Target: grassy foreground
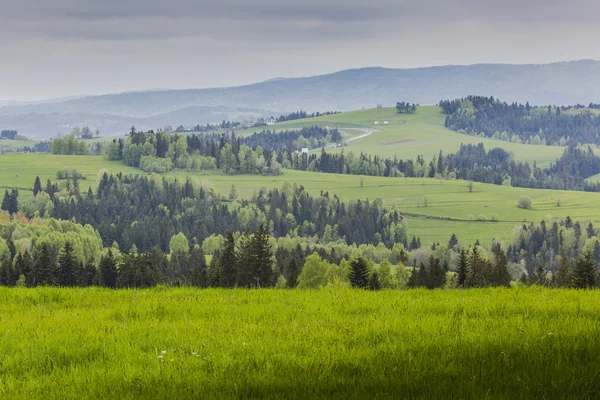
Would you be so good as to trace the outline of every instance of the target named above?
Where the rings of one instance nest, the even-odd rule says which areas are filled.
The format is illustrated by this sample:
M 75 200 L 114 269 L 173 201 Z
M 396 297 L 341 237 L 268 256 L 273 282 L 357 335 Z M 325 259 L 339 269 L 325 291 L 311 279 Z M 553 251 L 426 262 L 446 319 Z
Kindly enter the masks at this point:
M 600 310 L 600 291 L 563 291 L 538 288 L 455 291 L 423 291 L 368 292 L 329 288 L 321 291 L 152 289 L 115 291 L 100 289 L 4 289 L 0 289 L 0 397 L 13 399 L 130 398 L 418 398 L 590 398 L 599 395 L 598 331 Z

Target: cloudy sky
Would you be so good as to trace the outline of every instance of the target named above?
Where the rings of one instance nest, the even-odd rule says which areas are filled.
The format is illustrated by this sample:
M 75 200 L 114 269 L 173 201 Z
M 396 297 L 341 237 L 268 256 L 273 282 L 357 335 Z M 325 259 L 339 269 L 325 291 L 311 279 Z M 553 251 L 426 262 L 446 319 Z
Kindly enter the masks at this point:
M 157 88 L 194 88 L 239 85 L 282 76 L 306 76 L 365 66 L 404 68 L 437 65 L 485 63 L 537 63 L 581 59 L 600 59 L 600 25 L 596 22 L 600 11 L 600 0 L 547 1 L 541 0 L 210 0 L 0 0 L 0 100 L 31 100 L 85 94 L 95 94 Z

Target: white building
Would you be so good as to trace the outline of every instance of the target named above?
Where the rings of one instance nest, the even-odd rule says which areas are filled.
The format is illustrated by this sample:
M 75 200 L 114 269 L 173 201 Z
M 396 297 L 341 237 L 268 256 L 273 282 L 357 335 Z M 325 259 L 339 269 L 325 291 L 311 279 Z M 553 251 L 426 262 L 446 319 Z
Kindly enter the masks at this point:
M 374 125 L 378 125 L 379 123 L 379 121 L 374 121 Z
M 308 154 L 309 150 L 308 148 L 302 148 L 301 151 L 301 153 L 305 153 Z
M 384 125 L 388 125 L 388 121 L 384 121 Z

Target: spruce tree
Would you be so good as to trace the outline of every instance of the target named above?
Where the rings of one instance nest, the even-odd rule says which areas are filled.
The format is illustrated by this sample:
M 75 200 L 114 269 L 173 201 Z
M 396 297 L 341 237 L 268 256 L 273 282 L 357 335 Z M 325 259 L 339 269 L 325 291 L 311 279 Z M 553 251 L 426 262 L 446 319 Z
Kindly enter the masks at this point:
M 463 287 L 465 286 L 465 282 L 467 278 L 469 269 L 469 258 L 466 250 L 461 248 L 459 255 L 458 264 L 458 268 L 457 272 L 458 276 L 458 286 Z
M 369 284 L 369 269 L 367 261 L 363 257 L 359 257 L 351 262 L 350 267 L 349 275 L 348 276 L 352 287 L 357 288 L 367 288 Z
M 298 263 L 293 256 L 287 264 L 285 268 L 285 275 L 287 282 L 287 286 L 290 288 L 296 288 L 298 281 L 298 277 L 300 273 L 300 269 Z
M 220 274 L 219 278 L 221 287 L 230 288 L 235 287 L 237 278 L 237 269 L 236 271 L 237 262 L 235 246 L 235 241 L 232 233 L 230 231 L 227 235 L 219 258 Z
M 109 249 L 107 255 L 101 257 L 99 268 L 101 282 L 101 285 L 107 287 L 111 288 L 115 288 L 117 283 L 118 271 L 114 257 L 111 249 Z
M 508 260 L 503 250 L 497 245 L 494 250 L 494 258 L 493 271 L 492 284 L 495 286 L 500 286 L 509 287 L 512 279 L 508 270 Z
M 67 241 L 59 258 L 59 264 L 57 273 L 58 281 L 59 286 L 72 287 L 77 285 L 76 273 L 78 268 L 78 264 L 73 253 L 73 247 L 71 243 Z
M 480 254 L 479 248 L 476 245 L 473 249 L 470 259 L 469 273 L 468 274 L 465 283 L 465 287 L 484 287 L 490 284 L 491 267 L 489 261 L 483 259 Z
M 5 192 L 3 200 L 1 205 L 1 209 L 10 213 L 11 202 L 11 198 L 9 193 L 8 190 L 5 190 Z
M 238 285 L 240 286 L 258 288 L 272 286 L 275 282 L 275 275 L 273 272 L 273 254 L 269 242 L 269 235 L 264 225 L 262 223 L 258 230 L 252 235 L 243 237 L 239 253 L 237 257 Z
M 594 259 L 593 253 L 589 250 L 587 250 L 576 259 L 573 274 L 573 278 L 574 286 L 578 288 L 592 288 L 597 286 L 598 277 L 597 276 L 597 265 Z
M 188 263 L 189 265 L 187 270 L 190 278 L 190 282 L 192 286 L 199 287 L 206 287 L 207 285 L 206 269 L 207 269 L 206 259 L 205 255 L 200 246 L 194 246 L 190 251 L 188 259 Z
M 33 192 L 34 198 L 39 192 L 43 191 L 42 190 L 41 182 L 39 176 L 36 176 L 35 182 L 34 183 Z
M 445 266 L 442 265 L 439 259 L 432 255 L 431 254 L 429 261 L 429 267 L 427 270 L 428 273 L 426 287 L 430 289 L 440 288 L 444 286 L 446 281 L 446 274 L 447 270 Z
M 573 286 L 573 271 L 565 251 L 563 250 L 556 275 L 555 285 L 559 287 L 568 288 Z
M 82 286 L 91 286 L 94 284 L 94 280 L 97 274 L 97 269 L 95 264 L 93 260 L 89 259 L 86 263 L 84 267 L 84 275 L 82 281 Z
M 51 255 L 48 246 L 45 244 L 43 244 L 39 253 L 33 269 L 34 271 L 34 282 L 33 286 L 51 286 L 56 284 L 56 264 Z
M 453 249 L 458 243 L 458 239 L 456 235 L 456 234 L 453 233 L 449 241 L 448 246 L 449 249 Z
M 16 257 L 15 266 L 15 273 L 21 275 L 25 276 L 25 284 L 27 287 L 31 287 L 35 286 L 34 264 L 29 252 L 26 251 L 23 255 L 19 253 Z
M 13 265 L 8 257 L 4 257 L 0 263 L 0 285 L 5 286 L 14 286 L 16 281 L 13 282 L 14 273 L 13 269 Z
M 380 290 L 381 288 L 381 282 L 379 272 L 375 269 L 370 275 L 368 285 L 370 290 Z

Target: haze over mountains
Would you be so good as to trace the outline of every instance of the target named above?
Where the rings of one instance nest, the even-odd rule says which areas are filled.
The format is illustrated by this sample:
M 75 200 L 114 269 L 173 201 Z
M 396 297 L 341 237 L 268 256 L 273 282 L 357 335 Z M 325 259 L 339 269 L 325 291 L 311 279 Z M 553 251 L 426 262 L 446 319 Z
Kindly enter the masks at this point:
M 491 95 L 508 102 L 528 102 L 539 105 L 600 102 L 600 62 L 588 60 L 540 65 L 513 65 L 483 64 L 467 66 L 449 66 L 409 69 L 368 68 L 347 70 L 331 74 L 304 78 L 279 78 L 251 85 L 226 88 L 175 90 L 158 90 L 105 95 L 29 104 L 4 105 L 0 107 L 0 129 L 16 129 L 22 134 L 36 139 L 69 133 L 74 126 L 87 125 L 100 131 L 103 136 L 124 134 L 133 123 L 139 129 L 154 129 L 168 125 L 191 125 L 220 122 L 224 119 L 242 120 L 251 117 L 273 116 L 302 109 L 308 111 L 345 111 L 374 107 L 378 104 L 392 106 L 398 101 L 408 101 L 423 104 L 435 104 L 440 100 L 461 97 L 472 94 Z

